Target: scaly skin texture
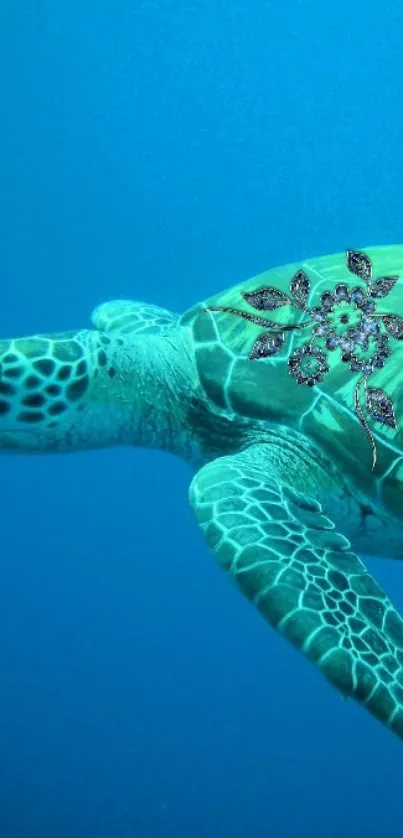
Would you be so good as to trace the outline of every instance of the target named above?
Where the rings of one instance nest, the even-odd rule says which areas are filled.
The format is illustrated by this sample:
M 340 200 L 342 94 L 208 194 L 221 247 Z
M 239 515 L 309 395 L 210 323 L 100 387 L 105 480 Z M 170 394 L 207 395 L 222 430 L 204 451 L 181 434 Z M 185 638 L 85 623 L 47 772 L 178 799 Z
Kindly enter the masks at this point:
M 192 445 L 191 435 L 185 436 L 183 390 L 187 389 L 192 372 L 184 337 L 187 332 L 174 329 L 171 322 L 168 329 L 156 327 L 153 320 L 145 326 L 138 314 L 132 321 L 129 335 L 116 326 L 107 331 L 87 330 L 4 341 L 0 342 L 0 447 L 4 450 L 43 452 L 68 452 L 120 445 L 139 445 L 184 451 Z M 106 321 L 101 308 L 94 313 L 97 323 Z M 129 316 L 127 312 L 119 318 L 119 325 L 124 318 L 124 329 L 128 328 Z M 176 332 L 176 344 L 169 336 Z
M 290 347 L 273 360 L 248 361 L 251 340 L 256 339 L 256 328 L 240 318 L 205 311 L 205 303 L 179 319 L 162 309 L 128 301 L 115 301 L 99 307 L 93 314 L 94 330 L 6 341 L 0 344 L 0 447 L 4 451 L 73 451 L 121 444 L 156 447 L 177 454 L 198 470 L 191 485 L 190 499 L 209 547 L 216 553 L 219 563 L 274 628 L 316 663 L 327 679 L 345 695 L 353 698 L 403 739 L 403 623 L 391 603 L 357 557 L 356 552 L 403 557 L 403 541 L 401 533 L 402 487 L 400 479 L 400 432 L 394 438 L 387 428 L 374 431 L 379 452 L 377 472 L 371 474 L 368 441 L 350 407 L 351 385 L 334 363 L 331 372 L 334 387 L 303 389 L 293 382 L 285 369 Z M 403 403 L 397 354 L 383 379 L 392 394 L 399 422 Z M 316 272 L 318 284 L 339 270 L 333 257 L 320 268 L 306 262 L 306 271 Z M 232 301 L 237 289 L 220 296 L 219 301 Z M 290 273 L 281 268 L 274 274 L 285 282 Z M 254 290 L 256 283 L 252 280 L 243 287 Z M 403 247 L 398 250 L 403 270 Z
M 315 496 L 324 492 L 320 488 L 329 483 L 327 477 L 316 463 L 303 461 L 297 450 L 285 453 L 283 444 L 254 444 L 241 453 L 217 459 L 203 467 L 191 483 L 190 498 L 209 547 L 215 551 L 220 565 L 235 581 L 241 590 L 256 606 L 268 622 L 319 667 L 325 677 L 345 695 L 354 698 L 403 739 L 403 622 L 378 584 L 372 579 L 344 536 L 337 531 Z

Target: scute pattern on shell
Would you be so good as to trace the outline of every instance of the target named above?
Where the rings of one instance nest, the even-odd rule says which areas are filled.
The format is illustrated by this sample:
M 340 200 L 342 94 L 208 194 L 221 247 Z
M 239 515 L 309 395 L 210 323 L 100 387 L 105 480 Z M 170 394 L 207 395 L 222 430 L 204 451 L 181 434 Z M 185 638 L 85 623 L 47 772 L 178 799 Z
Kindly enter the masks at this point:
M 354 390 L 353 405 L 357 418 L 368 437 L 372 450 L 372 469 L 377 463 L 377 448 L 369 422 L 395 429 L 397 426 L 392 398 L 380 388 L 368 388 L 368 381 L 373 373 L 385 366 L 393 351 L 390 340 L 403 340 L 403 317 L 393 312 L 377 313 L 377 301 L 387 297 L 398 281 L 399 276 L 383 276 L 373 279 L 373 269 L 370 257 L 361 251 L 348 250 L 345 259 L 347 270 L 363 283 L 352 288 L 345 282 L 339 282 L 333 287 L 322 291 L 319 304 L 310 307 L 308 303 L 312 283 L 301 268 L 290 278 L 289 295 L 277 288 L 268 286 L 240 294 L 249 306 L 258 311 L 276 312 L 282 308 L 298 309 L 306 318 L 299 322 L 276 322 L 234 307 L 218 306 L 207 307 L 207 311 L 220 311 L 237 316 L 270 330 L 257 337 L 248 355 L 251 361 L 275 357 L 282 350 L 286 332 L 304 332 L 310 329 L 307 339 L 292 352 L 288 360 L 289 373 L 297 384 L 313 387 L 322 382 L 329 371 L 328 354 L 338 350 L 340 363 L 348 365 L 351 373 L 358 376 Z

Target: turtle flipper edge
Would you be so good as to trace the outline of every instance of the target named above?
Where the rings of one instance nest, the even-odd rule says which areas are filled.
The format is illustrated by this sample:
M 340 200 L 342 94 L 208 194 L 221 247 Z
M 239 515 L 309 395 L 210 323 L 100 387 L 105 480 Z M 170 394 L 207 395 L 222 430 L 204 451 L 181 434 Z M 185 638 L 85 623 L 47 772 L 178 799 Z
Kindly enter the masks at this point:
M 273 451 L 270 444 L 257 444 L 237 454 L 216 459 L 203 467 L 193 479 L 190 490 L 190 499 L 208 545 L 216 554 L 220 565 L 231 575 L 244 594 L 254 603 L 268 622 L 319 667 L 324 676 L 345 696 L 351 697 L 403 739 L 403 622 L 386 595 L 351 549 L 348 540 L 335 531 L 334 523 L 325 515 L 319 501 L 290 485 L 279 465 L 278 451 Z

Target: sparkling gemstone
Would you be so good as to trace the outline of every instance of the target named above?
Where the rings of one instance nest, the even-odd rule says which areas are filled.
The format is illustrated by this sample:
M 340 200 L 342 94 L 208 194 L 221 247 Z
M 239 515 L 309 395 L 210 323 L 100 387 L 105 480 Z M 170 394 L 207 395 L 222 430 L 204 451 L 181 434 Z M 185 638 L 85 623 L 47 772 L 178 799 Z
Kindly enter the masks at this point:
M 368 314 L 374 312 L 375 310 L 375 303 L 371 301 L 366 301 L 362 306 L 362 311 Z
M 334 335 L 329 335 L 326 341 L 326 346 L 329 350 L 333 350 L 334 349 L 338 346 L 339 342 L 338 336 Z
M 327 291 L 326 291 L 322 293 L 321 297 L 321 301 L 322 305 L 325 309 L 329 309 L 334 305 L 335 301 L 335 299 L 331 293 Z
M 326 319 L 327 313 L 324 309 L 319 307 L 315 307 L 310 312 L 314 320 L 318 321 L 322 321 Z
M 346 301 L 350 301 L 350 293 L 347 285 L 341 283 L 336 286 L 335 293 L 336 298 L 338 303 L 339 302 Z
M 373 366 L 376 368 L 381 368 L 385 365 L 385 361 L 384 360 L 380 355 L 376 356 L 373 362 Z
M 311 354 L 316 358 L 320 359 L 321 360 L 325 360 L 325 357 L 323 351 L 318 347 L 314 347 L 310 350 L 310 354 Z
M 362 368 L 362 362 L 358 359 L 354 358 L 350 366 L 350 370 L 353 372 L 360 371 Z
M 351 294 L 351 301 L 358 305 L 364 300 L 365 295 L 363 289 L 359 288 L 354 288 Z
M 365 362 L 362 367 L 362 370 L 364 374 L 370 374 L 373 370 L 372 362 Z
M 372 319 L 368 318 L 367 318 L 363 320 L 361 327 L 364 332 L 368 334 L 375 334 L 378 330 L 379 327 L 376 321 Z
M 369 348 L 368 347 L 368 338 L 366 334 L 360 329 L 357 333 L 356 339 L 356 343 L 363 347 L 365 349 Z

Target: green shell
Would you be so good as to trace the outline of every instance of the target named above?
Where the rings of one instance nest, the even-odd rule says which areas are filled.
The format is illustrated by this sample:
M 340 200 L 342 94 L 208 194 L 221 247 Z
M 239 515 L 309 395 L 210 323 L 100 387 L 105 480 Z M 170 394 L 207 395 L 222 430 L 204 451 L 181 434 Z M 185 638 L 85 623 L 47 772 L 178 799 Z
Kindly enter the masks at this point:
M 322 447 L 364 491 L 380 498 L 392 512 L 400 515 L 403 472 L 403 323 L 397 319 L 403 316 L 403 244 L 383 247 L 373 247 L 351 253 L 363 256 L 363 261 L 348 262 L 346 252 L 272 269 L 213 297 L 184 315 L 182 322 L 192 326 L 198 374 L 206 393 L 215 406 L 225 413 L 282 424 L 298 429 Z M 294 326 L 309 322 L 308 310 L 321 305 L 322 292 L 332 292 L 341 284 L 348 285 L 349 292 L 361 287 L 369 299 L 369 289 L 374 290 L 375 315 L 391 315 L 395 321 L 376 320 L 387 338 L 390 355 L 385 359 L 383 368 L 373 369 L 370 376 L 352 371 L 349 363 L 341 361 L 341 349 L 331 351 L 326 348 L 325 338 L 313 337 L 313 325 L 283 332 L 284 342 L 274 356 L 250 360 L 249 356 L 256 341 L 262 334 L 281 332 L 281 326 Z M 259 311 L 242 295 L 266 288 L 274 289 L 293 300 L 290 290 L 291 281 L 301 269 L 309 282 L 309 291 L 304 302 L 305 310 L 286 303 L 270 311 Z M 320 348 L 326 359 L 326 372 L 316 384 L 298 383 L 290 368 L 289 361 L 296 351 L 311 342 Z M 345 337 L 347 328 L 354 328 L 362 314 L 355 306 L 346 303 L 335 307 L 327 320 L 338 334 Z M 227 311 L 212 311 L 216 306 L 267 319 L 275 323 L 274 332 Z M 381 421 L 369 397 L 380 390 L 384 395 L 383 406 L 389 413 L 389 423 Z M 360 358 L 375 357 L 379 347 L 372 336 L 367 353 L 361 352 Z M 364 275 L 369 263 L 372 269 L 371 286 Z M 375 287 L 376 279 L 389 278 Z M 349 322 L 341 324 L 342 311 Z M 355 390 L 360 380 L 359 393 Z

